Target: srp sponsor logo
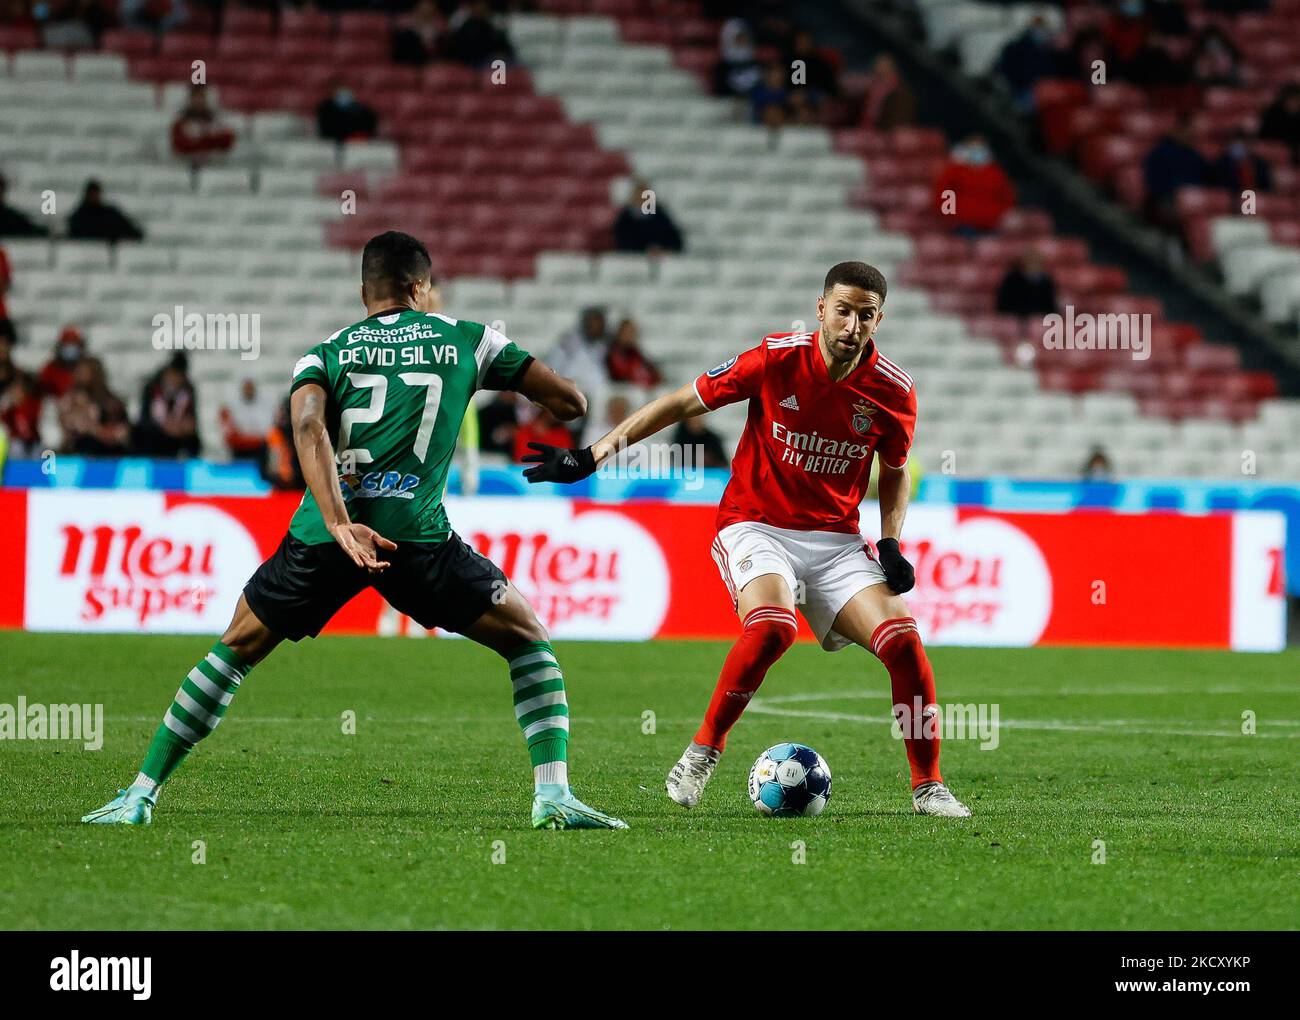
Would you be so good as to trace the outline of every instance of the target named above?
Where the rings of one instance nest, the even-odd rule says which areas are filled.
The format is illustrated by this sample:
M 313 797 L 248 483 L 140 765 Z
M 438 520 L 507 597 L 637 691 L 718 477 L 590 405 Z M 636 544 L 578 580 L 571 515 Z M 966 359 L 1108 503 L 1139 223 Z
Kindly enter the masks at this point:
M 532 605 L 539 618 L 557 638 L 626 640 L 650 638 L 658 631 L 667 612 L 670 571 L 657 539 L 637 522 L 615 511 L 577 506 L 566 500 L 530 500 L 524 514 L 517 499 L 479 498 L 468 505 L 460 500 L 447 500 L 453 524 L 476 550 L 497 564 Z
M 24 623 L 34 630 L 78 630 L 208 632 L 222 629 L 243 586 L 261 560 L 256 544 L 238 521 L 211 505 L 189 502 L 168 508 L 163 494 L 88 494 L 32 493 L 27 552 L 29 587 Z
M 405 474 L 395 471 L 376 471 L 359 475 L 345 475 L 341 480 L 342 491 L 345 499 L 355 498 L 362 499 L 389 498 L 412 500 L 420 483 L 420 476 L 413 474 Z

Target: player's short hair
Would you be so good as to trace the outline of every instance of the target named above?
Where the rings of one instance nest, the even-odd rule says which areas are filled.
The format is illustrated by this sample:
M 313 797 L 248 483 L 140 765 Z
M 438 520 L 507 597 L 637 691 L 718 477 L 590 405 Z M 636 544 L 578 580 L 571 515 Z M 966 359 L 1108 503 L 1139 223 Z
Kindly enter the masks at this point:
M 877 293 L 883 305 L 888 287 L 883 273 L 875 267 L 861 261 L 850 261 L 837 264 L 830 269 L 825 278 L 823 290 L 823 295 L 828 294 L 838 283 Z
M 432 277 L 432 261 L 426 246 L 417 238 L 399 231 L 388 231 L 371 238 L 364 247 L 361 268 L 362 282 L 372 295 L 390 294 L 395 296 L 405 293 L 411 285 Z

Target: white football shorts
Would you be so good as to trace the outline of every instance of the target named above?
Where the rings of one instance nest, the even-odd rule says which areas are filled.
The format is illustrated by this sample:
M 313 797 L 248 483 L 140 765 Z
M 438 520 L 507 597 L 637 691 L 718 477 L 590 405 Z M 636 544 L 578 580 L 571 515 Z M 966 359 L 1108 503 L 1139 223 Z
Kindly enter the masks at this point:
M 865 540 L 858 534 L 783 529 L 757 522 L 739 522 L 720 530 L 713 543 L 712 554 L 735 606 L 740 592 L 753 579 L 767 573 L 782 576 L 795 598 L 795 603 L 825 650 L 836 651 L 853 643 L 833 630 L 833 624 L 842 607 L 859 591 L 885 581 L 883 570 L 868 550 Z

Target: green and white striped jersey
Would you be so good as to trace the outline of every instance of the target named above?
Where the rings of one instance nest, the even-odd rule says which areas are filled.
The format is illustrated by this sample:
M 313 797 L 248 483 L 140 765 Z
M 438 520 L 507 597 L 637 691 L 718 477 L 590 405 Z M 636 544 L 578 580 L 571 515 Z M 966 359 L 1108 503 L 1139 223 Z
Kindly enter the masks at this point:
M 328 394 L 327 423 L 337 454 L 343 493 L 352 521 L 366 524 L 393 541 L 439 542 L 451 531 L 442 500 L 451 459 L 470 398 L 477 389 L 511 389 L 517 384 L 532 357 L 494 328 L 437 313 L 403 310 L 374 315 L 334 333 L 305 354 L 294 367 L 291 391 L 309 382 L 322 386 Z M 307 491 L 290 524 L 289 533 L 306 544 L 332 542 L 314 497 Z

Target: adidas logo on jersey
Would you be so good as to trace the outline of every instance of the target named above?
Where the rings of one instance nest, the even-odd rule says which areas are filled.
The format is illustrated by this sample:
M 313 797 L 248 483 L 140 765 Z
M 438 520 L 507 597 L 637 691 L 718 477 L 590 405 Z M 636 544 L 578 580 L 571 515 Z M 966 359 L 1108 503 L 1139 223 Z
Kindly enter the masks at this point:
M 792 395 L 787 397 L 780 402 L 779 406 L 796 411 L 800 410 L 798 402 L 795 396 Z

